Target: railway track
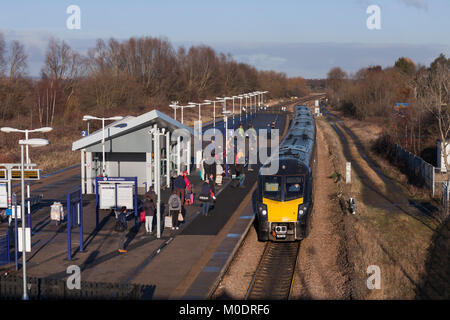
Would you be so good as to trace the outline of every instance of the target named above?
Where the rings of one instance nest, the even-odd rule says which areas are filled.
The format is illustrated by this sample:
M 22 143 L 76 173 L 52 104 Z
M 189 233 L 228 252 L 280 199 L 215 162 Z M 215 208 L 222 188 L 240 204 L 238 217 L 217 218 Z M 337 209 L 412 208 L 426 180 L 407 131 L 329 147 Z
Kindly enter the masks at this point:
M 268 242 L 257 268 L 244 300 L 285 300 L 289 299 L 300 246 L 300 242 L 294 242 L 278 243 Z

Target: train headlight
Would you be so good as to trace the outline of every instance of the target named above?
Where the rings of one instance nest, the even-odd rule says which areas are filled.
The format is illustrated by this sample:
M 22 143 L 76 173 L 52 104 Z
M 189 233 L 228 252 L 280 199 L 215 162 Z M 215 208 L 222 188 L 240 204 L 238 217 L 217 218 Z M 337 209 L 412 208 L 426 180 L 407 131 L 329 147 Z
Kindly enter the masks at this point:
M 267 214 L 267 205 L 265 204 L 260 204 L 259 207 L 259 212 L 264 216 L 268 215 Z
M 302 215 L 307 212 L 307 206 L 305 206 L 302 204 L 298 206 L 298 214 L 301 215 Z

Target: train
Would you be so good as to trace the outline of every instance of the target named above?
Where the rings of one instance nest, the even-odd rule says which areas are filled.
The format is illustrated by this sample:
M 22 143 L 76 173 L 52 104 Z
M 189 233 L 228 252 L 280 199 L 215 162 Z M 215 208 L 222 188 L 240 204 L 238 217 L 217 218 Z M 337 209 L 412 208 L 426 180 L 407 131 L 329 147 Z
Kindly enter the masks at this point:
M 289 125 L 288 131 L 279 146 L 279 153 L 274 155 L 259 169 L 257 184 L 256 209 L 256 226 L 259 241 L 269 241 L 286 242 L 299 241 L 307 237 L 310 229 L 310 223 L 313 206 L 314 185 L 313 180 L 315 174 L 317 155 L 315 139 L 316 135 L 315 121 L 309 107 L 305 105 L 299 105 L 294 108 L 294 116 Z M 266 170 L 274 160 L 278 162 L 278 171 L 274 174 L 265 174 Z

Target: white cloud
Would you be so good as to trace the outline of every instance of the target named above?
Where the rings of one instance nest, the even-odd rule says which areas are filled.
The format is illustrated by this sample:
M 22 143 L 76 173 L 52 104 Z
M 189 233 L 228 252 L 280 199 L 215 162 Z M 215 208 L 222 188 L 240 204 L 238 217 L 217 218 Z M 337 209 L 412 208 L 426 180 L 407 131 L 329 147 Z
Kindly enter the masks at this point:
M 254 54 L 246 54 L 236 55 L 235 58 L 240 61 L 244 62 L 256 67 L 258 69 L 271 70 L 275 70 L 280 68 L 288 59 L 282 57 L 269 55 L 264 53 L 256 53 Z
M 428 9 L 428 5 L 426 1 L 424 0 L 401 0 L 401 2 L 408 6 L 412 6 L 418 8 L 418 9 L 422 9 L 426 10 Z

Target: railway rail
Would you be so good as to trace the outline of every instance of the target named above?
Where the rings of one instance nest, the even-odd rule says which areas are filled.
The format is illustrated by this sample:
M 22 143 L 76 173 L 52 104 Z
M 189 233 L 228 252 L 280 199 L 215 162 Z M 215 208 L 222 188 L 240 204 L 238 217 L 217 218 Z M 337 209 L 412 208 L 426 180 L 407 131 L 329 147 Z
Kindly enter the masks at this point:
M 300 245 L 300 242 L 268 242 L 249 287 L 244 300 L 288 300 L 290 296 L 294 277 Z

